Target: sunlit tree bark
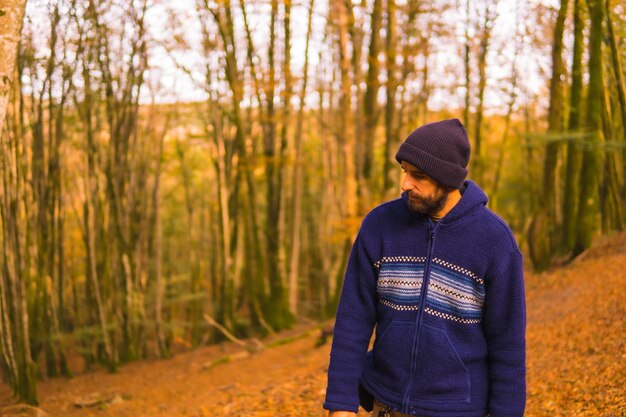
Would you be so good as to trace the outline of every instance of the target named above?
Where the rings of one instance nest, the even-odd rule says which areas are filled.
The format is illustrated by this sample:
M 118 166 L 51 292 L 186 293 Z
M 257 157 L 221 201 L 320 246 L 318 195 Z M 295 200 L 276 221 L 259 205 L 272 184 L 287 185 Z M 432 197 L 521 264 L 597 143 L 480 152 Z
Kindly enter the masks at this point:
M 26 0 L 1 0 L 0 3 L 0 134 L 3 128 L 12 85 L 14 78 L 14 73 L 16 62 L 17 50 L 26 4 Z
M 24 246 L 24 237 L 28 230 L 24 228 L 24 218 L 23 195 L 26 185 L 25 172 L 20 168 L 21 162 L 18 158 L 23 158 L 26 150 L 19 143 L 19 137 L 8 133 L 4 127 L 11 94 L 15 97 L 19 96 L 18 85 L 15 72 L 17 51 L 26 4 L 26 0 L 0 0 L 0 166 L 2 174 L 2 182 L 0 190 L 0 215 L 2 230 L 2 271 L 0 278 L 0 363 L 7 376 L 9 385 L 18 398 L 32 404 L 37 404 L 35 382 L 38 368 L 32 359 L 30 339 L 26 284 L 29 275 L 24 258 L 28 256 L 28 248 Z
M 345 216 L 349 218 L 356 216 L 357 210 L 357 187 L 355 157 L 354 133 L 351 129 L 352 115 L 352 88 L 353 84 L 350 74 L 350 57 L 348 47 L 348 27 L 349 18 L 352 14 L 352 10 L 346 1 L 333 2 L 333 10 L 332 15 L 336 20 L 338 36 L 340 79 L 339 114 L 339 125 L 337 131 L 338 146 L 340 168 L 339 173 L 344 179 L 344 189 L 339 193 L 342 197 Z M 360 36 L 352 35 L 353 64 L 356 72 L 360 61 L 358 56 L 360 48 L 360 42 L 354 39 L 360 39 Z M 360 29 L 353 26 L 349 26 L 357 33 L 360 33 Z M 359 77 L 356 73 L 354 77 L 357 87 Z
M 302 215 L 303 177 L 304 161 L 302 157 L 303 149 L 303 135 L 305 104 L 308 84 L 309 59 L 309 49 L 312 30 L 312 21 L 315 4 L 315 0 L 309 0 L 309 10 L 307 24 L 306 40 L 304 53 L 305 59 L 304 61 L 302 85 L 299 95 L 299 107 L 297 115 L 295 137 L 295 158 L 293 170 L 292 203 L 291 207 L 293 218 L 291 232 L 291 243 L 289 275 L 290 307 L 293 315 L 298 314 L 298 303 L 300 267 Z

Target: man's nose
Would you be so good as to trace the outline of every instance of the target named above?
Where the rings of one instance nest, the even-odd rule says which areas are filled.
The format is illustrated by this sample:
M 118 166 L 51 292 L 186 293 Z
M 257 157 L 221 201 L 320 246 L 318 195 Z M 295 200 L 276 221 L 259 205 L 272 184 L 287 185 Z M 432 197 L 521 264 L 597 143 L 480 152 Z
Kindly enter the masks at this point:
M 409 178 L 405 178 L 402 182 L 401 187 L 402 190 L 406 192 L 407 192 L 413 189 L 414 188 L 412 183 L 407 179 Z

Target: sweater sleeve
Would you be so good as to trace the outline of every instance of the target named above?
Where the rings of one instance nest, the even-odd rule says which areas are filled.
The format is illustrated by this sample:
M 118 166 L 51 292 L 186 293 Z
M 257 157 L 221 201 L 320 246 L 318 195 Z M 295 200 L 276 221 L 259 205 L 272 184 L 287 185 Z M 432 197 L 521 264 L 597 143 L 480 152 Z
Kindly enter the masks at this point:
M 520 417 L 524 415 L 526 396 L 525 337 L 526 318 L 522 258 L 521 252 L 517 248 L 501 263 L 503 264 L 487 282 L 485 303 L 484 322 L 484 330 L 488 346 L 490 385 L 489 411 L 490 417 Z
M 359 402 L 359 380 L 364 367 L 366 355 L 376 318 L 376 307 L 377 303 L 376 284 L 377 274 L 373 260 L 366 249 L 363 226 L 360 231 L 352 248 L 346 271 L 335 321 L 328 373 L 328 381 L 325 400 L 323 407 L 328 410 L 358 412 Z

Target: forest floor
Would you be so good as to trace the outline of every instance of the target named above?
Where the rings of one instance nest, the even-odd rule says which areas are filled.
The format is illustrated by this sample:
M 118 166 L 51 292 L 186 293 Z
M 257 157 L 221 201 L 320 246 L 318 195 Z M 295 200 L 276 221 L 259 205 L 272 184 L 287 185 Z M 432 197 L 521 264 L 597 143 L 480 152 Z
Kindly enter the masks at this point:
M 27 412 L 12 403 L 9 391 L 5 386 L 0 386 L 0 416 L 28 415 L 70 417 L 204 417 L 213 416 L 270 417 L 321 417 L 330 347 L 330 341 L 316 348 L 320 333 L 319 326 L 304 324 L 275 337 L 282 338 L 293 337 L 287 342 L 228 362 L 215 365 L 217 359 L 242 350 L 235 344 L 207 347 L 180 354 L 171 359 L 143 361 L 122 366 L 115 374 L 97 371 L 76 376 L 68 380 L 61 378 L 50 379 L 37 384 L 42 413 L 32 409 Z M 626 233 L 598 241 L 592 249 L 567 266 L 539 274 L 526 273 L 528 324 L 528 389 L 527 416 L 583 416 L 626 417 L 626 340 L 624 291 L 626 282 Z M 362 410 L 358 416 L 370 415 Z

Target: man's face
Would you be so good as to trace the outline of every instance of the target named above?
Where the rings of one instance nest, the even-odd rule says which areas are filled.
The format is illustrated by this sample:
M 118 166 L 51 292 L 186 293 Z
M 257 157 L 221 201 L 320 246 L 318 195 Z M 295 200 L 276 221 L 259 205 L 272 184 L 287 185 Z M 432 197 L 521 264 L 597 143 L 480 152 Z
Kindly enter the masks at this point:
M 416 212 L 429 217 L 435 217 L 444 207 L 448 197 L 448 190 L 437 183 L 425 173 L 415 166 L 403 160 L 401 164 L 405 174 L 405 176 L 402 182 L 402 190 L 406 192 L 409 198 L 408 200 L 410 209 Z

